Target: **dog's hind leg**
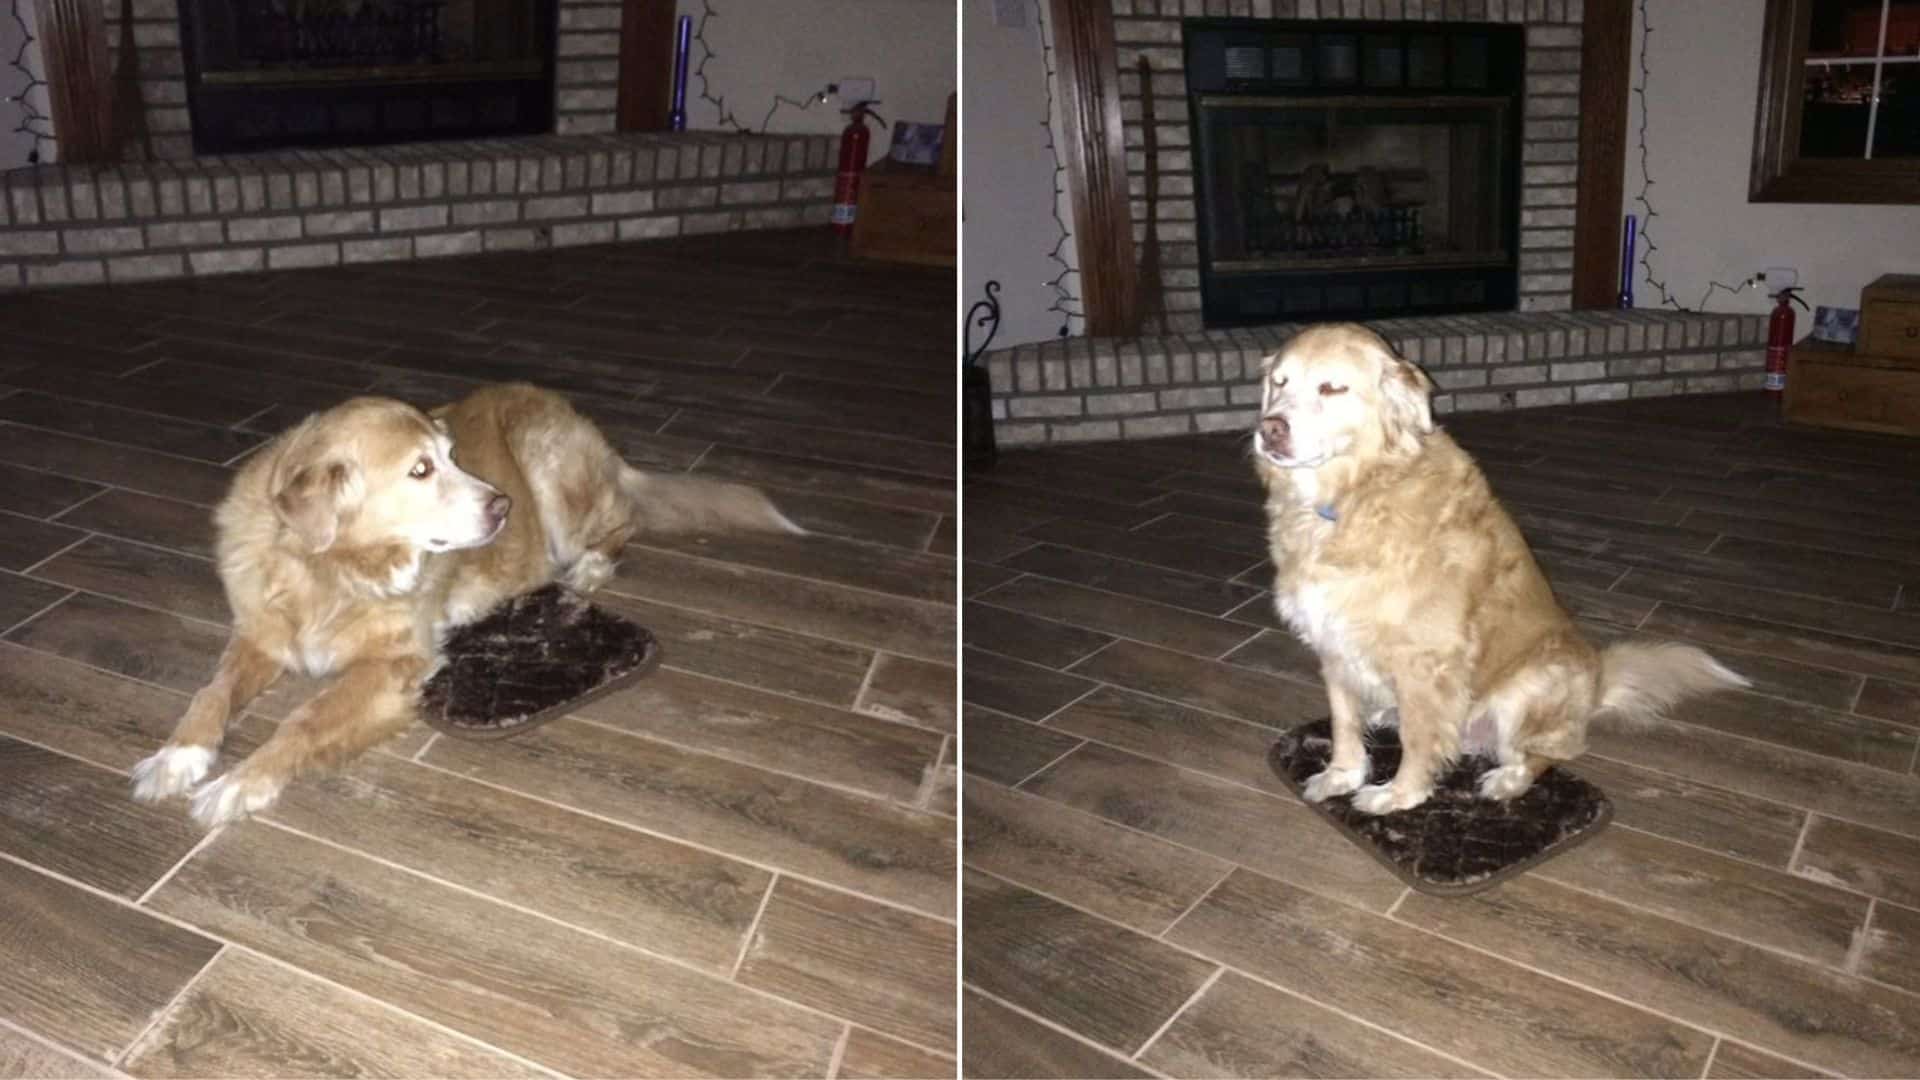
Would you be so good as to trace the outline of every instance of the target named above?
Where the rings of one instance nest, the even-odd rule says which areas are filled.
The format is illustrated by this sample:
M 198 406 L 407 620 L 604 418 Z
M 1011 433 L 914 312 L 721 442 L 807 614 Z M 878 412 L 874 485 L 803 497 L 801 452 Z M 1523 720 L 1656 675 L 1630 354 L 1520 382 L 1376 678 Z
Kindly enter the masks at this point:
M 211 682 L 195 694 L 167 743 L 157 752 L 136 764 L 132 771 L 134 798 L 149 802 L 184 793 L 210 772 L 232 716 L 277 680 L 282 666 L 238 633 L 229 639 Z
M 346 668 L 330 685 L 284 720 L 272 736 L 242 763 L 193 792 L 191 814 L 209 829 L 272 806 L 287 783 L 306 772 L 340 765 L 406 728 L 415 718 L 420 681 L 427 664 L 416 658 L 360 661 Z
M 1389 782 L 1369 785 L 1356 791 L 1351 802 L 1355 809 L 1368 814 L 1382 814 L 1419 806 L 1431 796 L 1436 778 L 1458 754 L 1460 737 L 1470 704 L 1466 690 L 1444 674 L 1428 671 L 1409 678 L 1396 672 L 1394 681 L 1400 719 L 1399 732 L 1403 756 L 1394 777 Z
M 1360 788 L 1367 780 L 1370 765 L 1364 742 L 1363 701 L 1350 689 L 1336 663 L 1323 663 L 1323 680 L 1327 688 L 1331 718 L 1332 750 L 1327 768 L 1308 779 L 1302 790 L 1302 797 L 1309 802 L 1319 802 L 1331 797 L 1348 794 Z

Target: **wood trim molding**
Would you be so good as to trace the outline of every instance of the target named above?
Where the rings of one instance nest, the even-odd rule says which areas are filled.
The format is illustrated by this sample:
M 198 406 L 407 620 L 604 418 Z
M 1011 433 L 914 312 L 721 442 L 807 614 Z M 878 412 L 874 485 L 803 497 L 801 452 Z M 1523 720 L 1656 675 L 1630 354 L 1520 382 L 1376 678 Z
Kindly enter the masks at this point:
M 59 161 L 72 164 L 101 164 L 117 159 L 112 119 L 104 10 L 100 0 L 39 0 L 36 11 L 53 130 L 57 133 Z
M 675 0 L 624 0 L 622 8 L 616 117 L 618 131 L 646 132 L 667 130 L 670 122 L 676 13 Z
M 1050 0 L 1063 132 L 1058 141 L 1073 207 L 1086 333 L 1095 337 L 1136 335 L 1139 326 L 1137 270 L 1127 179 L 1125 140 L 1120 98 L 1111 0 Z
M 1586 0 L 1582 25 L 1578 186 L 1575 211 L 1572 302 L 1575 309 L 1613 308 L 1618 304 L 1633 18 L 1632 0 Z

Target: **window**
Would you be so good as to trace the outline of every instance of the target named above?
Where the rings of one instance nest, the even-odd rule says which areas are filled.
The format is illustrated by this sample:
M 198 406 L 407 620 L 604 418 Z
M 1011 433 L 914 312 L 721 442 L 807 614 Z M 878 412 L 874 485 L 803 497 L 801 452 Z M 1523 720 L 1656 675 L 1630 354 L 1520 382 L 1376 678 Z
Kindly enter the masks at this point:
M 1753 201 L 1920 204 L 1920 0 L 1769 0 L 1750 195 Z

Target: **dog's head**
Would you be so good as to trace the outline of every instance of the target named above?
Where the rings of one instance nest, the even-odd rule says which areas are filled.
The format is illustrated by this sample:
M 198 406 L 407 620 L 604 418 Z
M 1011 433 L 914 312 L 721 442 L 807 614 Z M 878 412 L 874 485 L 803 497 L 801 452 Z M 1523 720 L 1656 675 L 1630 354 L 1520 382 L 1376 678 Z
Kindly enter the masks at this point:
M 504 527 L 511 500 L 486 482 L 460 469 L 452 459 L 452 442 L 445 430 L 417 408 L 390 399 L 358 398 L 309 418 L 288 434 L 272 470 L 270 483 L 275 511 L 290 532 L 309 553 L 399 545 L 416 551 L 439 552 L 479 546 L 492 540 Z
M 1325 324 L 1302 331 L 1264 364 L 1262 412 L 1253 440 L 1254 455 L 1264 468 L 1311 469 L 1343 457 L 1365 459 L 1391 453 L 1412 452 L 1433 428 L 1430 406 L 1431 382 L 1420 369 L 1400 358 L 1384 339 L 1357 324 Z

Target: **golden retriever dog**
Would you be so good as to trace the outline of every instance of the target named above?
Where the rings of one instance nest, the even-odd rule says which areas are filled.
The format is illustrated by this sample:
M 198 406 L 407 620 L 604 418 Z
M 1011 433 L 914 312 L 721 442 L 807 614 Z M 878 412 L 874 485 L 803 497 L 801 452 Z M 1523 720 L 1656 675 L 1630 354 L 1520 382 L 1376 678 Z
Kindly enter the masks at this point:
M 337 766 L 411 724 L 421 685 L 437 668 L 440 645 L 449 629 L 476 620 L 506 598 L 557 581 L 587 593 L 609 579 L 622 548 L 633 534 L 733 527 L 801 533 L 756 489 L 697 478 L 648 474 L 624 463 L 596 427 L 556 394 L 516 383 L 486 388 L 430 414 L 394 399 L 358 398 L 312 416 L 275 438 L 245 463 L 215 513 L 218 570 L 232 613 L 232 633 L 211 682 L 194 696 L 168 743 L 133 769 L 133 796 L 149 802 L 191 792 L 191 814 L 209 828 L 269 807 L 289 781 L 314 768 Z M 231 717 L 287 670 L 332 680 L 313 698 L 296 709 L 254 754 L 206 784 Z
M 1589 722 L 1608 719 L 1647 724 L 1687 695 L 1749 684 L 1698 648 L 1633 641 L 1595 649 L 1560 607 L 1517 527 L 1501 507 L 1473 459 L 1432 422 L 1429 379 L 1373 332 L 1354 324 L 1328 324 L 1304 330 L 1264 364 L 1263 406 L 1251 450 L 1268 495 L 1265 502 L 1277 613 L 1319 655 L 1330 708 L 1333 746 L 1329 765 L 1304 786 L 1309 802 L 1352 793 L 1354 808 L 1374 815 L 1412 808 L 1429 799 L 1436 779 L 1463 753 L 1494 759 L 1478 784 L 1483 797 L 1504 800 L 1520 796 L 1550 766 L 1582 754 Z M 1397 722 L 1404 758 L 1391 781 L 1370 785 L 1364 728 Z

